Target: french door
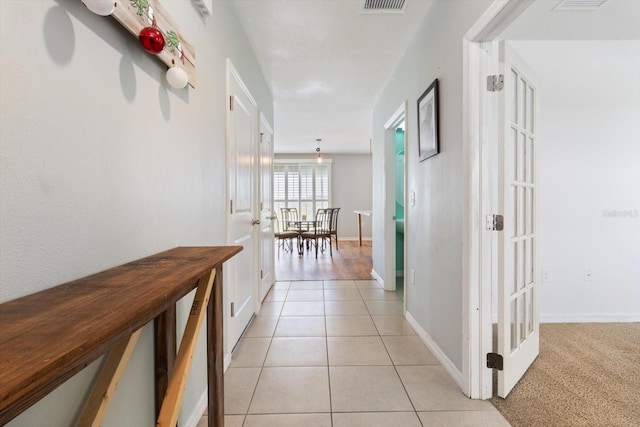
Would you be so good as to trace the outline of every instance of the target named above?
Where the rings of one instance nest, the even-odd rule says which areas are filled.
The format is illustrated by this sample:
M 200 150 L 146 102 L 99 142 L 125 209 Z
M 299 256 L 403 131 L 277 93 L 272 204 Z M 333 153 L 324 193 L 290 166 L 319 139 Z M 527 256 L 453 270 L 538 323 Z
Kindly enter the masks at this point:
M 498 395 L 505 398 L 539 354 L 539 325 L 537 301 L 536 217 L 537 197 L 535 152 L 537 147 L 536 128 L 536 89 L 531 79 L 532 75 L 527 66 L 505 42 L 501 42 L 499 48 L 500 72 L 504 77 L 504 90 L 500 92 L 499 103 L 500 132 L 498 191 L 499 212 L 503 213 L 504 227 L 498 242 L 498 350 L 503 358 L 503 370 L 498 371 Z

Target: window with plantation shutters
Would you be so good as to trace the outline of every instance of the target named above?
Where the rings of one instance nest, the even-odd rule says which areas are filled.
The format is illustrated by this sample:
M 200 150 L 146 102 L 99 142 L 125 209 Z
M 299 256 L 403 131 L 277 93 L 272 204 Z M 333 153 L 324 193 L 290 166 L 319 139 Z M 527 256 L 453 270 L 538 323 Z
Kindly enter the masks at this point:
M 313 218 L 317 209 L 330 207 L 330 178 L 331 164 L 326 162 L 321 164 L 309 163 L 304 163 L 288 160 L 274 160 L 274 208 L 279 217 L 281 208 L 296 208 L 301 216 L 305 214 L 308 219 Z

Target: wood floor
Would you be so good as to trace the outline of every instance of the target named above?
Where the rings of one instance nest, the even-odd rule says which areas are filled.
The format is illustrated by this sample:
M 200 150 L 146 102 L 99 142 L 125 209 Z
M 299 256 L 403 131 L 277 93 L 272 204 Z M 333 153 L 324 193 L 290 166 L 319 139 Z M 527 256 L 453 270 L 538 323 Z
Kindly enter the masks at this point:
M 328 249 L 323 253 L 319 253 L 316 260 L 314 250 L 305 251 L 304 255 L 300 256 L 295 252 L 284 252 L 281 248 L 279 256 L 275 253 L 275 269 L 277 281 L 305 280 L 338 280 L 342 279 L 359 280 L 367 280 L 372 278 L 371 273 L 373 267 L 372 262 L 372 252 L 371 241 L 363 241 L 363 246 L 359 246 L 357 241 L 339 241 L 339 251 L 333 247 L 333 256 L 330 256 Z

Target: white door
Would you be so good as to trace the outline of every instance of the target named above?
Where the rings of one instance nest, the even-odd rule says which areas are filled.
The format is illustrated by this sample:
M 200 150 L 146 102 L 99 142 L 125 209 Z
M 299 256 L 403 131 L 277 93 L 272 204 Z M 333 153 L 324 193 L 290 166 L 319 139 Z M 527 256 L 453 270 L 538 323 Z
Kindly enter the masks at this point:
M 260 128 L 260 241 L 260 271 L 259 302 L 263 300 L 275 280 L 274 269 L 274 232 L 273 221 L 277 219 L 273 211 L 273 130 L 261 113 Z
M 500 127 L 499 210 L 504 216 L 504 228 L 499 239 L 498 249 L 498 350 L 503 358 L 503 370 L 498 371 L 498 395 L 505 398 L 539 354 L 539 325 L 537 301 L 536 234 L 536 203 L 537 197 L 535 165 L 536 135 L 536 90 L 531 80 L 532 74 L 525 64 L 505 42 L 500 42 L 500 72 L 504 77 L 504 88 L 500 97 L 500 118 L 502 122 Z
M 227 125 L 228 175 L 228 243 L 232 245 L 240 245 L 244 248 L 239 254 L 226 263 L 227 267 L 225 278 L 226 286 L 227 316 L 225 320 L 227 331 L 226 343 L 227 353 L 232 349 L 255 312 L 255 302 L 257 298 L 258 280 L 257 267 L 258 263 L 257 238 L 258 234 L 257 207 L 257 146 L 258 132 L 257 105 L 229 61 L 227 74 L 228 96 Z

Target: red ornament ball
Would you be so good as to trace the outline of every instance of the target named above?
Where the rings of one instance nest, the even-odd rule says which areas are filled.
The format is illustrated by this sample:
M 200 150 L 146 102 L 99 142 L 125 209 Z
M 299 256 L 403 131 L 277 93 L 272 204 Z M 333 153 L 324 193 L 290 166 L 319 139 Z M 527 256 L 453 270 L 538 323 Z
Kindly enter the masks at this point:
M 152 27 L 145 27 L 140 31 L 139 36 L 139 40 L 144 49 L 151 53 L 156 54 L 161 53 L 165 46 L 165 40 L 163 35 L 161 31 L 156 28 Z

